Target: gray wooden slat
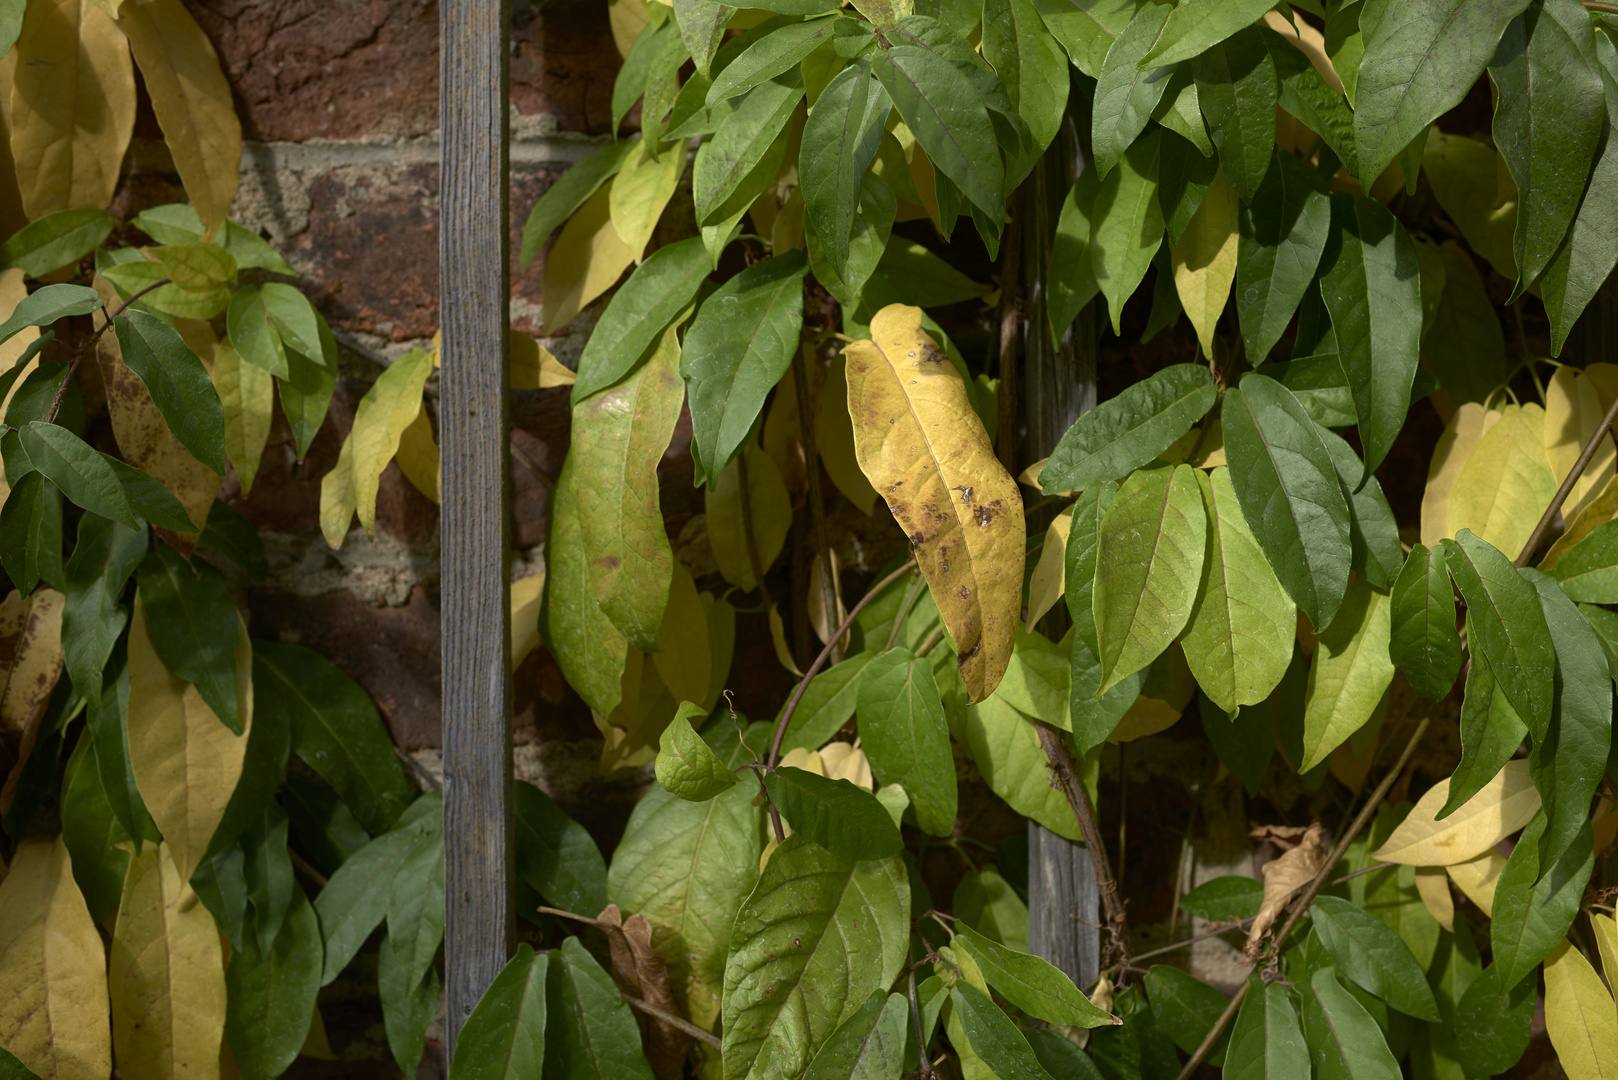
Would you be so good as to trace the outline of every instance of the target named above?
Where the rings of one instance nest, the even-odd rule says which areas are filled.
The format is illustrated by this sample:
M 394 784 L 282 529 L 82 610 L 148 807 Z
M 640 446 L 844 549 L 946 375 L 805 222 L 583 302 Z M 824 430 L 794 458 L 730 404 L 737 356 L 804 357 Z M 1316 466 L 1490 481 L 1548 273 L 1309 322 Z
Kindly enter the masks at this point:
M 444 765 L 446 880 L 445 983 L 449 1053 L 468 1014 L 508 957 L 512 930 L 511 689 L 509 668 L 507 327 L 509 246 L 507 182 L 510 0 L 441 0 L 441 225 L 440 248 L 441 364 L 440 368 L 442 712 Z

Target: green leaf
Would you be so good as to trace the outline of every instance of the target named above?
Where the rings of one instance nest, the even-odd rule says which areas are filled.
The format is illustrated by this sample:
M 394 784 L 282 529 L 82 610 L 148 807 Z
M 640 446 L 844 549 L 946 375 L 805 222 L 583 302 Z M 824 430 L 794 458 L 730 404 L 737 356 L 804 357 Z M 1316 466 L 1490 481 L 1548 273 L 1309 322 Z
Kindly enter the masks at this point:
M 1579 207 L 1604 128 L 1604 86 L 1590 13 L 1575 0 L 1532 0 L 1506 28 L 1488 68 L 1499 97 L 1493 123 L 1493 138 L 1516 184 L 1519 199 L 1513 243 L 1519 277 L 1510 299 L 1514 302 L 1544 271 L 1567 235 Z
M 693 438 L 706 471 L 715 476 L 733 459 L 753 429 L 768 394 L 786 372 L 798 350 L 802 324 L 803 282 L 808 266 L 801 250 L 753 263 L 728 280 L 703 302 L 685 335 L 681 357 L 681 371 L 687 381 Z
M 141 517 L 155 526 L 183 533 L 196 532 L 196 525 L 190 518 L 176 496 L 149 474 L 108 454 L 102 453 L 101 457 L 117 478 L 132 509 Z
M 1187 627 L 1205 564 L 1208 521 L 1193 468 L 1183 465 L 1136 470 L 1122 485 L 1101 523 L 1093 600 L 1099 652 L 1103 667 L 1102 692 L 1150 664 Z
M 450 1080 L 510 1080 L 541 1075 L 546 1044 L 548 952 L 535 953 L 527 943 L 522 943 L 484 992 L 457 1036 L 455 1055 L 449 1071 Z
M 1358 578 L 1349 586 L 1336 617 L 1319 638 L 1319 650 L 1310 669 L 1304 716 L 1304 758 L 1297 768 L 1302 773 L 1325 761 L 1331 752 L 1372 721 L 1393 678 L 1394 666 L 1389 654 L 1391 604 L 1386 596 L 1373 590 L 1364 578 Z
M 1063 201 L 1052 246 L 1047 284 L 1047 311 L 1053 341 L 1059 342 L 1079 313 L 1099 292 L 1090 245 L 1093 209 L 1099 186 L 1096 170 L 1087 168 L 1079 177 Z
M 1339 983 L 1335 969 L 1328 965 L 1313 972 L 1305 997 L 1304 1026 L 1316 1077 L 1323 1080 L 1398 1080 L 1402 1073 L 1375 1019 L 1355 997 Z
M 1396 521 L 1378 479 L 1367 475 L 1364 463 L 1344 439 L 1329 430 L 1322 429 L 1318 433 L 1331 456 L 1351 512 L 1351 568 L 1374 588 L 1385 591 L 1391 587 L 1403 564 L 1404 555 Z
M 1587 819 L 1582 821 L 1574 840 L 1551 865 L 1540 860 L 1541 838 L 1545 835 L 1547 819 L 1542 811 L 1525 828 L 1497 880 L 1490 925 L 1493 965 L 1502 981 L 1512 985 L 1529 976 L 1568 932 L 1579 909 L 1582 894 L 1593 869 L 1593 834 Z
M 1565 553 L 1548 572 L 1558 581 L 1564 593 L 1573 601 L 1603 604 L 1618 603 L 1618 522 L 1606 521 L 1597 527 Z
M 329 367 L 335 363 L 334 351 L 327 348 L 322 330 L 324 322 L 305 295 L 293 286 L 285 283 L 269 282 L 260 287 L 260 300 L 267 320 L 286 349 L 291 350 Z
M 1025 715 L 1048 719 L 1053 725 L 1066 729 L 1069 722 L 1067 714 L 1070 673 L 1069 657 L 1064 656 L 1061 649 L 1040 633 L 1019 629 L 1016 635 L 1011 661 L 995 693 Z
M 1234 875 L 1212 878 L 1184 895 L 1180 902 L 1181 908 L 1214 923 L 1233 922 L 1254 918 L 1257 914 L 1263 897 L 1263 883 L 1248 876 Z
M 1035 0 L 1035 6 L 1053 37 L 1058 40 L 1077 68 L 1091 78 L 1097 78 L 1110 47 L 1143 5 L 1142 0 Z
M 1242 511 L 1284 588 L 1319 631 L 1331 624 L 1346 589 L 1352 551 L 1349 509 L 1330 456 L 1302 405 L 1284 386 L 1257 372 L 1243 376 L 1238 389 L 1227 392 L 1221 417 L 1231 476 Z
M 574 457 L 570 454 L 564 461 L 562 472 L 551 497 L 547 558 L 543 637 L 569 684 L 595 712 L 607 717 L 622 699 L 624 674 L 628 657 L 628 642 L 602 610 L 594 595 L 587 548 L 584 543 Z
M 732 98 L 729 116 L 716 109 L 722 118 L 714 136 L 698 150 L 693 166 L 692 183 L 698 224 L 714 225 L 747 208 L 763 188 L 774 179 L 787 148 L 779 137 L 805 95 L 800 72 L 795 68 L 784 74 L 760 84 L 738 101 Z
M 517 875 L 552 905 L 574 912 L 601 911 L 606 905 L 606 865 L 591 835 L 538 787 L 525 781 L 514 783 L 514 820 Z
M 546 983 L 545 1075 L 572 1080 L 651 1080 L 652 1072 L 644 1057 L 635 1016 L 621 998 L 617 986 L 576 937 L 564 938 L 560 951 L 552 953 Z
M 1356 89 L 1351 91 L 1362 178 L 1368 183 L 1378 178 L 1390 162 L 1441 115 L 1459 104 L 1487 66 L 1508 23 L 1525 8 L 1528 0 L 1410 0 L 1397 4 L 1384 4 L 1376 26 L 1362 26 L 1364 55 L 1358 65 Z M 1345 65 L 1334 64 L 1341 73 Z
M 899 1074 L 903 1064 L 908 1030 L 909 1003 L 902 994 L 886 994 L 879 989 L 874 991 L 855 1012 L 840 1024 L 817 1053 L 804 1074 L 804 1080 L 889 1080 Z
M 115 219 L 98 208 L 78 208 L 61 210 L 47 214 L 31 222 L 15 233 L 0 248 L 0 268 L 19 268 L 27 278 L 41 278 L 55 270 L 75 264 L 105 241 L 116 224 Z
M 530 211 L 523 232 L 520 251 L 520 268 L 525 269 L 540 252 L 553 231 L 565 221 L 608 180 L 621 170 L 631 153 L 641 149 L 635 141 L 624 140 L 607 143 L 574 165 L 547 189 Z
M 622 380 L 644 359 L 679 313 L 691 303 L 709 270 L 707 255 L 700 238 L 692 238 L 662 247 L 644 260 L 616 292 L 603 314 L 597 331 L 592 333 L 578 361 L 578 376 L 571 393 L 574 405 Z
M 1455 1045 L 1466 1076 L 1491 1076 L 1504 1072 L 1518 1062 L 1529 1045 L 1536 1006 L 1538 978 L 1526 977 L 1514 984 L 1502 985 L 1499 964 L 1491 964 L 1469 985 L 1456 1008 Z
M 335 340 L 325 320 L 317 315 L 317 325 L 320 341 L 319 351 L 311 356 L 291 348 L 286 350 L 287 374 L 278 380 L 281 406 L 294 438 L 294 447 L 301 462 L 326 419 L 327 411 L 335 390 L 337 357 Z
M 1473 655 L 1480 655 L 1488 665 L 1503 694 L 1536 739 L 1544 736 L 1550 722 L 1554 691 L 1555 647 L 1533 586 L 1518 573 L 1508 557 L 1464 528 L 1454 539 L 1443 541 L 1446 564 L 1468 607 L 1469 645 Z
M 1434 701 L 1442 700 L 1451 690 L 1463 664 L 1462 643 L 1457 631 L 1454 595 L 1442 551 L 1434 551 L 1418 543 L 1412 549 L 1393 586 L 1391 597 L 1391 620 L 1390 657 L 1418 695 Z M 1472 692 L 1469 679 L 1466 701 L 1470 701 Z
M 836 856 L 800 833 L 791 837 L 773 852 L 757 885 L 736 916 L 724 973 L 722 1059 L 727 1080 L 748 1076 L 797 1075 L 841 1022 L 851 1016 L 872 992 L 890 987 L 908 952 L 909 889 L 900 860 L 852 863 Z
M 141 522 L 134 514 L 117 476 L 99 453 L 63 427 L 42 421 L 33 421 L 20 430 L 21 444 L 30 462 L 70 500 L 85 510 L 113 520 L 131 529 L 139 529 Z
M 1233 715 L 1226 715 L 1203 693 L 1199 698 L 1199 719 L 1220 763 L 1239 778 L 1252 797 L 1259 790 L 1274 754 L 1277 740 L 1275 718 L 1272 704 L 1268 701 L 1242 707 Z
M 1295 606 L 1276 577 L 1242 513 L 1227 468 L 1220 467 L 1209 477 L 1196 470 L 1208 526 L 1208 553 L 1194 605 L 1183 638 L 1187 663 L 1205 694 L 1227 714 L 1234 714 L 1239 707 L 1265 702 L 1282 678 L 1291 660 L 1295 629 Z
M 394 879 L 415 850 L 417 842 L 439 823 L 429 819 L 418 819 L 386 833 L 364 845 L 341 865 L 331 877 L 314 902 L 325 946 L 325 954 L 321 985 L 330 985 L 355 956 L 370 934 L 386 917 Z
M 902 784 L 910 796 L 921 829 L 935 836 L 949 836 L 955 828 L 957 803 L 953 759 L 941 700 L 930 662 L 917 659 L 909 650 L 898 646 L 879 655 L 866 666 L 858 681 L 857 700 L 860 737 L 875 777 L 880 784 Z
M 1346 900 L 1327 895 L 1317 897 L 1312 908 L 1313 924 L 1336 964 L 1348 978 L 1403 1013 L 1438 1023 L 1440 1018 L 1436 1003 L 1421 967 L 1406 945 L 1379 919 Z
M 734 10 L 711 0 L 680 0 L 673 5 L 675 17 L 687 50 L 694 62 L 698 75 L 705 78 L 710 72 L 712 63 L 723 39 L 727 25 L 734 15 Z
M 63 581 L 61 496 L 59 490 L 38 471 L 30 471 L 15 482 L 0 513 L 0 561 L 13 583 L 23 595 L 29 595 L 41 580 L 49 584 Z
M 378 835 L 391 827 L 414 797 L 413 788 L 400 765 L 389 730 L 368 694 L 354 680 L 322 656 L 302 646 L 254 638 L 253 684 L 255 725 L 267 715 L 291 731 L 291 746 L 302 761 L 328 782 L 371 833 Z
M 243 949 L 233 951 L 226 972 L 226 1002 L 225 1033 L 233 1059 L 245 1080 L 268 1080 L 283 1073 L 296 1058 L 304 1042 L 313 1016 L 323 966 L 320 926 L 314 910 L 300 888 L 293 887 L 290 906 L 270 947 L 265 950 L 250 938 Z
M 1199 209 L 1219 168 L 1218 160 L 1210 147 L 1206 154 L 1183 138 L 1162 137 L 1160 149 L 1160 163 L 1158 196 L 1165 220 L 1165 228 L 1171 244 L 1177 244 Z M 1157 288 L 1165 291 L 1178 302 L 1170 271 L 1166 285 L 1160 278 Z
M 1275 113 L 1279 100 L 1278 73 L 1262 31 L 1250 25 L 1202 52 L 1191 62 L 1200 104 L 1226 175 L 1244 202 L 1252 202 L 1268 169 L 1275 146 Z
M 415 1072 L 424 1053 L 427 1029 L 434 1017 L 440 1000 L 440 980 L 436 969 L 429 971 L 427 978 L 419 983 L 409 983 L 403 967 L 397 960 L 391 939 L 383 937 L 378 955 L 377 984 L 383 1013 L 384 1029 L 389 1048 L 401 1070 L 408 1075 Z
M 841 20 L 821 18 L 803 22 L 788 22 L 755 39 L 715 75 L 706 96 L 705 105 L 711 106 L 749 91 L 755 87 L 788 71 L 820 45 L 833 39 Z
M 1119 333 L 1123 305 L 1140 283 L 1160 245 L 1164 229 L 1163 211 L 1158 196 L 1160 135 L 1150 130 L 1128 147 L 1117 167 L 1102 177 L 1090 216 L 1091 225 L 1090 248 L 1095 277 L 1100 291 L 1107 299 L 1114 332 Z
M 1201 108 L 1198 90 L 1188 64 L 1179 64 L 1174 69 L 1161 99 L 1151 117 L 1166 129 L 1180 136 L 1196 148 L 1202 158 L 1207 159 L 1213 168 L 1217 168 L 1216 149 L 1210 138 Z M 1171 217 L 1171 235 L 1177 242 L 1179 230 L 1174 230 Z
M 823 90 L 805 125 L 798 162 L 805 232 L 814 235 L 837 275 L 846 273 L 850 236 L 854 229 L 862 180 L 879 150 L 884 129 L 883 124 L 892 102 L 864 63 L 853 63 L 841 70 Z
M 32 326 L 47 326 L 61 318 L 90 313 L 102 307 L 102 300 L 95 290 L 87 287 L 68 284 L 54 284 L 38 289 L 19 302 L 9 317 L 0 326 L 0 343 L 8 340 L 23 329 Z
M 1243 340 L 1251 363 L 1262 363 L 1283 335 L 1315 275 L 1330 230 L 1331 204 L 1325 183 L 1319 173 L 1289 153 L 1278 152 L 1251 202 L 1242 204 L 1238 212 L 1239 241 L 1235 295 Z
M 950 902 L 951 909 L 957 917 L 957 926 L 963 924 L 971 926 L 984 937 L 1009 949 L 1017 956 L 1028 952 L 1029 913 L 1026 902 L 993 864 L 987 864 L 981 869 L 963 874 L 954 889 Z
M 1071 524 L 1068 543 L 1064 553 L 1065 600 L 1075 628 L 1071 641 L 1069 675 L 1069 719 L 1076 744 L 1085 755 L 1105 741 L 1138 695 L 1146 673 L 1143 669 L 1135 678 L 1125 678 L 1098 697 L 1102 678 L 1093 601 L 1100 523 L 1116 495 L 1119 486 L 1110 479 L 1089 488 L 1079 498 Z M 1021 745 L 1021 740 L 1015 738 L 1012 745 Z M 1010 732 L 1020 734 L 1020 729 L 1013 727 Z
M 406 981 L 421 982 L 432 968 L 444 935 L 445 915 L 444 892 L 445 857 L 443 836 L 441 831 L 428 833 L 418 840 L 395 877 L 388 901 L 387 932 L 397 961 Z
M 123 361 L 142 379 L 171 432 L 196 459 L 222 475 L 226 470 L 224 451 L 224 428 L 223 407 L 206 368 L 171 325 L 143 311 L 134 310 L 113 319 Z
M 261 826 L 268 818 L 279 818 L 275 797 L 285 775 L 290 753 L 291 731 L 286 716 L 273 708 L 262 706 L 255 709 L 253 722 L 249 730 L 241 777 L 209 842 L 207 856 L 216 855 L 232 845 L 256 824 Z M 123 753 L 123 736 L 109 731 L 97 755 Z M 274 855 L 287 874 L 285 881 L 290 882 L 290 868 L 285 863 L 285 827 Z M 132 818 L 145 812 L 143 806 L 131 797 L 129 813 Z M 101 709 L 123 711 L 114 702 L 104 699 Z M 127 693 L 127 687 L 109 688 L 109 693 Z M 117 783 L 116 777 L 107 777 L 106 784 Z M 285 898 L 287 893 L 283 884 L 278 895 Z M 274 920 L 276 927 L 285 907 Z M 136 828 L 146 827 L 143 820 Z
M 149 208 L 134 217 L 131 222 L 160 244 L 175 245 L 203 241 L 205 229 L 194 207 L 188 203 L 173 203 Z M 262 269 L 292 277 L 296 272 L 269 243 L 256 234 L 233 222 L 226 220 L 212 242 L 231 255 L 239 269 Z
M 890 858 L 900 852 L 902 844 L 897 827 L 872 794 L 843 779 L 833 780 L 789 765 L 764 774 L 764 786 L 771 800 L 792 827 L 840 857 L 858 861 Z
M 1072 812 L 1062 792 L 1050 785 L 1047 759 L 1032 718 L 1020 713 L 997 694 L 966 709 L 966 744 L 986 784 L 1016 811 L 1071 840 L 1082 839 Z M 1132 703 L 1139 689 L 1128 695 Z M 1105 741 L 1110 728 L 1096 742 Z
M 81 736 L 68 763 L 61 790 L 61 834 L 72 861 L 72 872 L 92 919 L 104 924 L 112 924 L 116 917 L 129 858 L 128 845 L 131 839 L 112 810 L 100 775 L 93 735 L 88 731 Z
M 1040 473 L 1041 486 L 1045 491 L 1086 490 L 1099 481 L 1120 477 L 1154 460 L 1184 435 L 1213 405 L 1218 394 L 1206 366 L 1180 363 L 1164 369 L 1122 391 L 1082 415 L 1061 437 Z
M 1451 777 L 1448 799 L 1435 818 L 1441 820 L 1466 803 L 1511 760 L 1527 735 L 1527 729 L 1498 687 L 1486 661 L 1478 655 L 1468 667 L 1459 723 L 1462 746 L 1461 760 Z
M 689 702 L 682 702 L 673 720 L 660 736 L 660 749 L 656 758 L 656 777 L 661 787 L 680 798 L 694 802 L 705 802 L 722 793 L 736 783 L 736 778 L 692 727 L 691 717 L 704 715 L 702 708 Z
M 1288 388 L 1320 428 L 1351 427 L 1357 419 L 1351 392 L 1337 355 L 1333 352 L 1322 355 L 1302 356 L 1286 362 L 1274 362 L 1267 365 L 1265 374 Z M 1307 301 L 1310 294 L 1306 293 L 1305 310 L 1309 306 Z M 1315 304 L 1321 304 L 1315 292 Z
M 1106 176 L 1117 164 L 1126 150 L 1145 129 L 1169 82 L 1171 61 L 1143 69 L 1136 64 L 1152 52 L 1159 51 L 1159 43 L 1174 40 L 1165 36 L 1165 26 L 1175 9 L 1165 6 L 1148 6 L 1124 28 L 1113 47 L 1108 50 L 1097 77 L 1091 116 L 1093 156 L 1092 167 L 1100 177 Z
M 88 699 L 100 699 L 103 672 L 115 644 L 128 621 L 128 612 L 118 603 L 124 588 L 146 550 L 146 529 L 130 530 L 97 515 L 87 514 L 80 519 L 76 545 L 64 569 L 65 596 L 61 635 L 65 668 L 76 689 Z
M 148 616 L 152 641 L 165 665 L 176 675 L 195 685 L 203 700 L 225 726 L 238 735 L 242 733 L 243 723 L 235 657 L 237 644 L 243 632 L 235 604 L 223 575 L 206 560 L 188 560 L 167 544 L 158 544 L 139 566 L 139 594 Z
M 1505 343 L 1500 320 L 1472 257 L 1454 241 L 1446 241 L 1440 249 L 1444 271 L 1443 288 L 1430 330 L 1426 334 L 1422 346 L 1425 363 L 1439 379 L 1452 403 L 1483 402 L 1507 375 L 1504 357 Z
M 1192 59 L 1204 51 L 1258 21 L 1273 4 L 1267 4 L 1262 0 L 1188 0 L 1174 10 L 1158 44 L 1142 58 L 1142 64 L 1169 65 Z
M 855 714 L 859 683 L 863 670 L 877 654 L 873 652 L 862 652 L 818 673 L 810 682 L 794 713 L 783 744 L 788 749 L 799 747 L 813 749 L 825 744 Z
M 1007 1080 L 1051 1080 L 1014 1022 L 982 991 L 962 979 L 950 991 L 950 1001 L 972 1052 L 985 1063 L 993 1062 L 994 1074 Z
M 1263 1080 L 1270 1077 L 1304 1077 L 1310 1074 L 1310 1049 L 1303 1036 L 1298 1017 L 1286 987 L 1276 983 L 1265 983 L 1253 976 L 1249 981 L 1247 994 L 1237 1015 L 1226 1054 L 1224 1076 L 1229 1080 Z
M 241 512 L 216 497 L 211 507 L 203 530 L 197 542 L 200 549 L 222 554 L 255 581 L 263 581 L 269 574 L 268 559 L 257 531 Z M 142 507 L 131 495 L 132 502 L 139 511 Z M 126 483 L 126 493 L 130 493 L 130 486 Z
M 963 921 L 956 921 L 953 947 L 976 963 L 988 984 L 1008 1002 L 1032 1016 L 1062 1026 L 1091 1028 L 1114 1023 L 1111 1015 L 1093 1004 L 1082 994 L 1069 977 L 1042 958 L 1010 949 L 971 928 Z
M 1067 60 L 1057 42 L 1048 33 L 1032 0 L 986 0 L 982 20 L 981 46 L 983 56 L 994 69 L 1032 138 L 1031 153 L 1037 154 L 1050 145 L 1060 129 L 1068 101 L 1070 82 Z
M 1005 178 L 993 123 L 967 76 L 956 66 L 937 53 L 911 44 L 894 46 L 873 59 L 872 67 L 903 119 L 925 151 L 936 169 L 955 183 L 970 201 L 989 213 L 999 214 L 1003 208 Z
M 1154 964 L 1143 980 L 1157 1026 L 1167 1034 L 1179 1048 L 1189 1054 L 1194 1053 L 1228 1004 L 1228 998 L 1218 990 L 1180 969 Z M 1217 1040 L 1206 1059 L 1210 1065 L 1219 1066 L 1226 1060 L 1230 1036 L 1228 1031 Z
M 1328 84 L 1306 56 L 1285 37 L 1267 32 L 1265 36 L 1280 79 L 1279 106 L 1320 136 L 1351 176 L 1359 177 L 1360 170 L 1354 130 L 1354 113 L 1343 93 Z M 1358 6 L 1350 4 L 1333 10 L 1346 10 L 1352 16 L 1357 14 Z M 1354 72 L 1350 68 L 1347 81 L 1351 82 Z
M 840 274 L 828 264 L 818 236 L 806 233 L 805 239 L 810 269 L 818 281 L 846 309 L 867 307 L 868 302 L 874 303 L 876 297 L 864 295 L 889 240 L 897 208 L 896 197 L 887 183 L 874 173 L 867 173 L 861 182 L 859 210 L 854 219 L 847 260 Z
M 293 836 L 318 870 L 329 875 L 369 842 L 370 837 L 348 808 L 327 785 L 317 780 L 289 774 L 281 790 L 279 802 L 288 813 Z
M 289 378 L 288 359 L 280 335 L 270 317 L 258 287 L 246 284 L 234 293 L 227 309 L 227 324 L 229 339 L 241 357 L 250 364 L 283 379 Z

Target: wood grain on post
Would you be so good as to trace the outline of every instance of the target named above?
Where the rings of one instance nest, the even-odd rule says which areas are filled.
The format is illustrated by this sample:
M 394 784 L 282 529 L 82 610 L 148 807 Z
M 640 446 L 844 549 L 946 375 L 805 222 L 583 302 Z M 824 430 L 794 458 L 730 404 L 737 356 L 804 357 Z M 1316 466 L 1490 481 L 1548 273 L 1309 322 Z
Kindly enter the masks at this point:
M 441 218 L 440 253 L 441 373 L 440 377 L 442 710 L 444 777 L 447 1041 L 451 1057 L 460 1027 L 508 957 L 512 924 L 512 780 L 507 497 L 508 165 L 509 0 L 441 0 Z

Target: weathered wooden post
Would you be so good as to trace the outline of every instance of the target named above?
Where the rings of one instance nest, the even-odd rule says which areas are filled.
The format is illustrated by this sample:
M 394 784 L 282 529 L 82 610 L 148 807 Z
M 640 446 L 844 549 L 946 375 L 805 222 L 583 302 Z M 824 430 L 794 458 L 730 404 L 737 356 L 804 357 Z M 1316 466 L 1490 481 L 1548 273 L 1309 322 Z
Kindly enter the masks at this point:
M 441 385 L 440 389 L 442 708 L 445 797 L 447 1037 L 450 1055 L 464 1020 L 508 957 L 512 922 L 512 779 L 507 500 L 508 153 L 509 0 L 441 0 L 441 200 L 440 223 Z

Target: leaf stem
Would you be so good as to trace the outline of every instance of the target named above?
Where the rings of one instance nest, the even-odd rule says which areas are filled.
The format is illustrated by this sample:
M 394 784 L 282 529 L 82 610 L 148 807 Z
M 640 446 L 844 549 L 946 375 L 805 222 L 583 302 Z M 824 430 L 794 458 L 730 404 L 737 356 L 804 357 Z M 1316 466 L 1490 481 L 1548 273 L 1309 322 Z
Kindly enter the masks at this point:
M 883 652 L 893 648 L 906 618 L 919 595 L 919 579 L 907 585 L 906 592 L 902 600 L 889 634 Z
M 657 1020 L 676 1028 L 693 1038 L 716 1050 L 722 1049 L 722 1044 L 719 1038 L 673 1013 L 651 1004 L 641 999 L 620 991 L 620 998 L 633 1008 Z
M 53 397 L 51 405 L 45 417 L 46 423 L 53 422 L 58 412 L 67 386 L 71 381 L 85 353 L 95 348 L 101 336 L 114 325 L 114 320 L 125 313 L 137 300 L 158 288 L 171 283 L 171 279 L 162 279 L 136 292 L 110 316 L 106 316 L 106 309 L 102 308 L 105 321 L 101 327 L 95 330 L 87 341 L 76 350 L 61 384 Z
M 1133 961 L 1142 961 L 1173 953 L 1207 939 L 1245 930 L 1254 921 L 1250 918 L 1215 927 L 1178 942 L 1156 948 L 1132 957 Z M 1116 973 L 1121 969 L 1119 964 L 1101 971 L 1098 978 Z
M 1603 438 L 1618 417 L 1618 396 L 1613 402 L 1585 445 L 1579 457 L 1564 480 L 1516 559 L 1515 566 L 1521 568 L 1526 565 L 1541 543 L 1550 524 L 1564 504 L 1574 485 L 1580 478 L 1595 454 Z
M 922 1013 L 917 992 L 914 968 L 908 973 L 908 995 L 911 1008 L 920 1064 L 919 1076 L 923 1078 L 930 1078 L 936 1075 L 933 1070 L 927 1054 L 925 1033 L 922 1022 Z
M 1583 6 L 1587 9 L 1593 11 L 1618 14 L 1618 4 L 1613 3 L 1601 2 L 1601 0 L 1583 0 Z

